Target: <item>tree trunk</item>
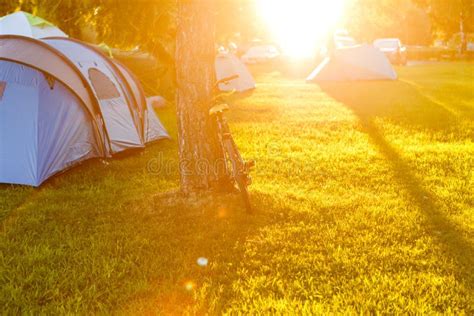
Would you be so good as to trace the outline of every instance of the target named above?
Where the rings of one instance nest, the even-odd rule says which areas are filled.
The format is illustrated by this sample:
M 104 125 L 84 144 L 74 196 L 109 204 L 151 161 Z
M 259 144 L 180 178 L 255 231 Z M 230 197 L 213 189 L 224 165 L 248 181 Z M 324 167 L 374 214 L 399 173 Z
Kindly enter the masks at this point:
M 221 177 L 222 153 L 219 149 L 214 123 L 209 116 L 209 111 L 213 96 L 213 88 L 215 81 L 215 41 L 214 0 L 178 0 L 178 22 L 176 46 L 177 101 L 178 134 L 181 188 L 183 193 L 187 194 L 211 189 Z

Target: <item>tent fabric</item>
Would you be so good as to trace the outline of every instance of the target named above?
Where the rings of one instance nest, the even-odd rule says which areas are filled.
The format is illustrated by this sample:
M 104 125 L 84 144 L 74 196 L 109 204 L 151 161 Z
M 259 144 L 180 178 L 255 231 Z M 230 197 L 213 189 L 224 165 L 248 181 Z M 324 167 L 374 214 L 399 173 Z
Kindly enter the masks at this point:
M 111 80 L 103 73 L 99 70 L 95 68 L 90 68 L 88 72 L 92 87 L 93 87 L 97 94 L 98 99 L 101 100 L 111 99 L 120 97 L 120 94 L 117 88 Z
M 140 83 L 130 70 L 117 60 L 113 60 L 117 67 L 129 84 L 130 89 L 143 118 L 144 126 L 144 133 L 145 143 L 148 143 L 167 138 L 169 138 L 169 136 L 155 112 L 152 106 L 148 106 L 146 97 L 143 89 Z
M 13 61 L 19 63 L 38 69 L 45 73 L 48 73 L 61 81 L 77 94 L 87 107 L 91 114 L 97 113 L 97 105 L 94 104 L 94 97 L 92 92 L 86 83 L 86 79 L 71 61 L 58 51 L 40 41 L 26 37 L 18 36 L 5 35 L 0 37 L 0 59 Z
M 234 75 L 239 75 L 239 78 L 233 80 L 227 83 L 223 83 L 218 86 L 221 91 L 230 91 L 234 90 L 240 92 L 242 92 L 256 88 L 255 87 L 255 81 L 246 66 L 234 55 L 230 53 L 222 53 L 216 56 L 215 64 L 216 74 L 217 80 L 219 80 L 230 77 Z
M 102 144 L 106 144 L 107 140 L 104 131 L 103 124 L 100 118 L 101 116 L 98 105 L 91 89 L 87 83 L 86 78 L 76 68 L 74 64 L 58 51 L 38 40 L 26 37 L 10 35 L 0 35 L 0 60 L 6 60 L 25 65 L 39 70 L 43 73 L 48 74 L 60 81 L 74 93 L 83 103 L 92 118 L 94 118 L 94 128 L 96 136 Z M 102 151 L 105 146 L 101 146 Z
M 348 48 L 337 49 L 331 57 L 327 57 L 307 78 L 307 82 L 320 81 L 346 81 L 369 80 L 397 80 L 397 74 L 384 54 L 372 46 L 368 45 L 362 45 Z
M 37 39 L 54 36 L 63 37 L 67 37 L 67 35 L 57 27 L 51 23 L 37 16 L 25 12 L 19 11 L 0 18 L 0 35 L 17 35 L 35 38 Z
M 158 117 L 152 106 L 147 109 L 147 118 L 145 126 L 146 130 L 146 143 L 149 143 L 164 139 L 169 139 L 170 137 Z
M 4 94 L 0 102 L 0 183 L 10 183 L 37 186 L 53 175 L 87 159 L 101 156 L 100 145 L 94 136 L 93 121 L 81 101 L 61 81 L 55 81 L 53 90 L 42 72 L 15 62 L 0 60 L 0 81 L 5 83 Z
M 111 59 L 115 65 L 117 70 L 122 76 L 123 79 L 128 83 L 127 86 L 129 88 L 131 96 L 133 97 L 135 105 L 137 106 L 137 111 L 139 118 L 140 123 L 142 128 L 144 129 L 144 123 L 146 119 L 146 109 L 147 107 L 145 93 L 141 85 L 138 80 L 129 69 L 117 60 L 115 59 Z
M 78 46 L 82 49 L 86 49 L 90 53 L 91 53 L 106 64 L 112 75 L 119 85 L 124 99 L 126 100 L 132 115 L 132 118 L 139 133 L 140 139 L 143 145 L 145 143 L 144 128 L 144 110 L 141 109 L 134 97 L 132 88 L 130 83 L 134 80 L 129 80 L 130 78 L 125 76 L 118 66 L 118 62 L 110 58 L 106 55 L 96 46 L 91 45 L 72 38 L 61 38 L 55 37 L 44 39 L 48 40 L 68 43 L 74 47 L 74 45 Z M 79 64 L 81 66 L 80 61 Z
M 136 121 L 138 115 L 135 115 L 136 108 L 132 104 L 132 97 L 114 68 L 106 56 L 78 41 L 71 40 L 66 38 L 49 38 L 42 41 L 46 43 L 62 53 L 74 63 L 76 67 L 86 78 L 89 84 L 93 86 L 95 95 L 98 100 L 100 108 L 110 142 L 110 150 L 112 155 L 127 149 L 144 147 L 144 141 L 141 136 L 142 133 Z M 90 75 L 91 68 L 100 71 L 119 91 L 119 96 L 114 98 L 106 99 L 99 98 L 104 92 L 96 89 L 102 87 L 109 87 L 110 83 L 96 84 L 92 84 L 92 79 Z

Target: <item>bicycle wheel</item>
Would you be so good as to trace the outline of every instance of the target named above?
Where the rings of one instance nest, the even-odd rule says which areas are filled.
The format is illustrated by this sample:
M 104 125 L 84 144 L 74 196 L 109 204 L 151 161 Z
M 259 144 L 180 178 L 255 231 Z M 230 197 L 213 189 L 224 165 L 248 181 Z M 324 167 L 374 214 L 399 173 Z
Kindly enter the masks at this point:
M 248 176 L 245 172 L 245 165 L 239 153 L 235 143 L 231 137 L 228 137 L 224 143 L 224 147 L 227 153 L 228 158 L 232 169 L 232 175 L 237 185 L 242 197 L 247 212 L 252 212 L 251 204 L 247 187 L 248 183 Z

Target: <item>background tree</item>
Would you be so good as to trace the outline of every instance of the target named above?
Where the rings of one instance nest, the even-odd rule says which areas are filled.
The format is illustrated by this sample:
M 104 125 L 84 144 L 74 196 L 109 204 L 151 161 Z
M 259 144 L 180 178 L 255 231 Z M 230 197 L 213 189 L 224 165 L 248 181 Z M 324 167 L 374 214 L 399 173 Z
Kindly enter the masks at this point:
M 435 30 L 443 39 L 447 40 L 460 31 L 460 25 L 463 24 L 464 32 L 469 33 L 474 32 L 474 23 L 472 22 L 474 18 L 474 1 L 470 0 L 415 0 L 420 6 L 427 10 L 434 26 Z
M 137 0 L 130 1 L 114 0 L 0 0 L 0 16 L 19 10 L 33 13 L 46 19 L 57 25 L 72 37 L 96 43 L 106 43 L 108 46 L 128 50 L 137 48 L 141 51 L 149 52 L 158 62 L 153 68 L 154 75 L 146 76 L 148 80 L 155 79 L 151 82 L 146 82 L 148 87 L 157 85 L 159 77 L 172 72 L 173 76 L 167 76 L 166 80 L 173 82 L 174 75 L 174 54 L 176 0 L 161 0 L 157 1 Z M 150 92 L 167 94 L 167 90 L 154 87 Z M 149 71 L 149 64 L 138 68 Z
M 353 0 L 348 2 L 348 7 L 346 11 L 346 26 L 350 33 L 358 39 L 362 41 L 370 42 L 377 38 L 386 37 L 399 37 L 404 43 L 411 44 L 430 44 L 432 39 L 431 32 L 431 22 L 426 10 L 418 6 L 411 0 Z
M 246 42 L 262 35 L 263 28 L 257 16 L 256 0 L 227 0 L 225 1 L 217 1 L 216 6 L 216 40 L 219 42 L 224 43 L 230 40 L 238 40 L 242 42 Z

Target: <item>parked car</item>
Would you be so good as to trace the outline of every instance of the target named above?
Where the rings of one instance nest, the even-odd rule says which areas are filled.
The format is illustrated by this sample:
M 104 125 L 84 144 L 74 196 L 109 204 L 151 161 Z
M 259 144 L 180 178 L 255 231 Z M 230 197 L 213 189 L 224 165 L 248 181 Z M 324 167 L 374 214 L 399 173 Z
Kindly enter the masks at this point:
M 385 54 L 392 64 L 403 65 L 407 65 L 407 51 L 406 47 L 402 44 L 400 40 L 396 38 L 385 38 L 381 39 L 378 39 L 373 42 L 373 45 L 380 50 Z

